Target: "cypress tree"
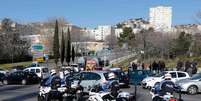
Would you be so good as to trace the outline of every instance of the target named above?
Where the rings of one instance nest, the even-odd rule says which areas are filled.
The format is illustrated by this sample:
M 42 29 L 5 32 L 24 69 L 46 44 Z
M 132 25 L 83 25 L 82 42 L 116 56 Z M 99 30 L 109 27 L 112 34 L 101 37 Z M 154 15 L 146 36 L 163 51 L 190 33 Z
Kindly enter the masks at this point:
M 59 57 L 59 38 L 58 34 L 59 34 L 58 22 L 56 19 L 55 28 L 54 38 L 53 45 L 53 50 L 55 62 L 56 66 L 57 66 L 58 61 Z
M 72 60 L 74 64 L 75 56 L 75 50 L 73 45 L 72 48 Z
M 65 55 L 65 42 L 63 30 L 62 29 L 62 34 L 61 47 L 61 57 L 60 55 L 61 61 L 62 66 L 64 61 Z
M 66 61 L 68 64 L 69 65 L 71 58 L 71 42 L 70 29 L 68 27 L 67 38 L 67 45 L 66 49 L 67 47 L 66 52 Z

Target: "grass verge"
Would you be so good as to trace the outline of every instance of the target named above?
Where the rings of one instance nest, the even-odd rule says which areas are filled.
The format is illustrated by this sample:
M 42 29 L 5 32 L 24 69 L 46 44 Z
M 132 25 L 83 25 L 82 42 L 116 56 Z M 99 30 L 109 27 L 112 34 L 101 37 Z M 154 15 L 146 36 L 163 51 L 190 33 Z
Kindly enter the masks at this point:
M 26 66 L 31 64 L 33 62 L 31 61 L 25 61 L 27 62 L 22 62 L 14 63 L 0 64 L 0 68 L 8 70 L 12 69 L 12 67 L 17 66 Z

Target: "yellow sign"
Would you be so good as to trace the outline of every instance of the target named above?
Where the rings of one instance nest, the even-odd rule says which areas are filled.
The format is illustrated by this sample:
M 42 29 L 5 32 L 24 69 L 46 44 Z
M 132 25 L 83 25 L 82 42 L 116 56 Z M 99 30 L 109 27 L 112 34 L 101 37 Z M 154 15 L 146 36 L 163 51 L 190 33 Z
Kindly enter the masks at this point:
M 43 57 L 34 58 L 36 59 L 36 61 L 40 62 L 44 62 L 44 58 Z

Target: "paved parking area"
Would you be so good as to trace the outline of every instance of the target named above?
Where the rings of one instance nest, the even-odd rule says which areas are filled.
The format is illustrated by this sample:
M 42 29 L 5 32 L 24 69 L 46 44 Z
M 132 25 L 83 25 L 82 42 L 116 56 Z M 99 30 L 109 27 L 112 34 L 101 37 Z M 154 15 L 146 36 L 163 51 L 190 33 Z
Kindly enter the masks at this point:
M 37 94 L 39 89 L 39 85 L 24 85 L 26 86 L 22 85 L 4 85 L 2 86 L 1 84 L 0 89 L 0 101 L 37 101 Z M 137 87 L 137 101 L 151 101 L 151 96 L 149 90 L 143 89 L 141 87 Z M 182 96 L 184 100 L 185 101 L 200 101 L 201 97 L 201 94 L 194 95 L 190 95 L 184 94 Z M 134 86 L 130 86 L 130 88 L 125 88 L 121 90 L 123 91 L 127 91 L 133 93 L 134 93 L 135 89 Z

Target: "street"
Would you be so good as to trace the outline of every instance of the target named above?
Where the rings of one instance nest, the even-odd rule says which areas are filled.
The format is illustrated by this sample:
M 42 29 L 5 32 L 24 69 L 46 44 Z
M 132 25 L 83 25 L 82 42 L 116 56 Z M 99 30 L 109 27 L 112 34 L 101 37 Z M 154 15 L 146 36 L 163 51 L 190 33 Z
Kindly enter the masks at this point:
M 2 85 L 4 86 L 0 86 L 0 100 L 3 101 L 37 101 L 37 94 L 39 89 L 39 85 L 25 85 L 27 86 L 19 85 Z M 151 96 L 148 90 L 144 89 L 140 88 L 142 87 L 137 87 L 137 101 L 151 101 Z M 190 95 L 182 94 L 182 99 L 183 97 L 184 101 L 200 101 L 201 97 L 200 94 L 194 95 Z M 134 86 L 129 87 L 131 88 L 125 88 L 121 90 L 123 91 L 127 91 L 133 93 L 134 93 L 135 89 L 134 90 Z
M 39 88 L 38 89 L 39 85 L 24 85 L 26 86 L 20 85 L 2 85 L 4 86 L 0 86 L 0 101 L 37 101 L 37 95 Z

